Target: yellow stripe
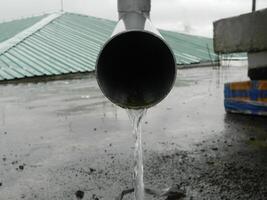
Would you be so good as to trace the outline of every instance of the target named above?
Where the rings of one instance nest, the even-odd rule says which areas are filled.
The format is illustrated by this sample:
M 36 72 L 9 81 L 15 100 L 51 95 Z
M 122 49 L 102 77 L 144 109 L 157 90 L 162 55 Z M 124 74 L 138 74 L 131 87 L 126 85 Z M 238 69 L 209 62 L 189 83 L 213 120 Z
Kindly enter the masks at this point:
M 233 90 L 250 90 L 252 86 L 252 83 L 250 81 L 246 81 L 244 82 L 238 82 L 230 83 L 230 89 Z
M 257 100 L 258 102 L 262 102 L 267 103 L 267 98 L 258 98 Z
M 238 101 L 250 101 L 250 98 L 248 97 L 234 97 L 230 98 L 230 99 Z
M 267 81 L 259 81 L 258 85 L 258 89 L 261 90 L 267 90 Z

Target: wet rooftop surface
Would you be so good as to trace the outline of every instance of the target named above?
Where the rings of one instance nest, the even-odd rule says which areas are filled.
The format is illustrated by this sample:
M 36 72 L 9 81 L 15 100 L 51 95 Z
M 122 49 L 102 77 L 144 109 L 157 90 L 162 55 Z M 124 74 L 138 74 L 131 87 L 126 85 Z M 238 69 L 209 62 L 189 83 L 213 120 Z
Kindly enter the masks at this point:
M 0 199 L 6 200 L 10 199 L 71 200 L 76 199 L 77 190 L 85 191 L 83 199 L 94 200 L 100 199 L 113 200 L 122 190 L 132 187 L 131 179 L 132 167 L 132 155 L 134 143 L 126 111 L 111 104 L 103 96 L 99 90 L 93 74 L 78 80 L 65 80 L 42 83 L 31 83 L 0 86 Z M 178 71 L 176 84 L 170 95 L 157 106 L 149 110 L 143 124 L 144 173 L 145 185 L 150 188 L 161 189 L 177 184 L 186 190 L 186 199 L 216 199 L 254 199 L 261 200 L 267 199 L 267 123 L 266 118 L 249 116 L 226 114 L 223 105 L 223 86 L 224 82 L 247 80 L 247 67 L 239 64 L 235 66 L 219 68 L 202 68 L 183 70 Z M 158 199 L 148 195 L 146 199 Z M 124 199 L 131 199 L 130 195 Z

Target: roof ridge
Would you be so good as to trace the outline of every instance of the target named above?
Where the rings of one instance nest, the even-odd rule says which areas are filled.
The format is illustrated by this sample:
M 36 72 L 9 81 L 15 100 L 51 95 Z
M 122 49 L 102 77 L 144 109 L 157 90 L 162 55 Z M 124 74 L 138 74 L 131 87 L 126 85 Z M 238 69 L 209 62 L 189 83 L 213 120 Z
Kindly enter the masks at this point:
M 117 22 L 117 20 L 114 20 L 102 17 L 96 16 L 91 15 L 83 13 L 69 12 L 65 12 L 65 14 L 73 15 L 87 17 L 96 19 L 100 20 L 104 20 L 112 22 Z
M 214 39 L 211 37 L 199 35 L 190 33 L 186 33 L 181 31 L 176 30 L 178 31 L 174 30 L 162 29 L 161 28 L 158 30 L 163 31 L 166 33 L 173 33 L 182 35 L 186 36 L 190 36 L 206 39 L 212 39 L 210 40 Z
M 28 28 L 27 28 L 14 36 L 11 38 L 0 43 L 0 55 L 4 53 L 24 40 L 28 37 L 44 27 L 59 17 L 63 14 L 65 13 L 61 12 L 58 12 L 60 13 L 56 13 L 50 14 L 46 17 L 37 22 Z

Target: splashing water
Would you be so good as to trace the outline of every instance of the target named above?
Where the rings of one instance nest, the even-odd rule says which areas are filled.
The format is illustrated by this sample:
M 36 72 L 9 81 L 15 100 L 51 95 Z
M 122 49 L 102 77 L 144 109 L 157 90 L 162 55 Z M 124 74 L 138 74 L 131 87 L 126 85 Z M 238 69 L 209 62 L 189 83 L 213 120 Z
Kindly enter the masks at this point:
M 143 173 L 143 167 L 142 148 L 142 133 L 141 126 L 142 120 L 146 113 L 147 109 L 134 110 L 130 109 L 132 110 L 127 110 L 128 115 L 130 120 L 133 127 L 133 134 L 135 141 L 134 160 L 134 165 L 133 182 L 134 190 L 135 200 L 144 200 L 144 192 Z

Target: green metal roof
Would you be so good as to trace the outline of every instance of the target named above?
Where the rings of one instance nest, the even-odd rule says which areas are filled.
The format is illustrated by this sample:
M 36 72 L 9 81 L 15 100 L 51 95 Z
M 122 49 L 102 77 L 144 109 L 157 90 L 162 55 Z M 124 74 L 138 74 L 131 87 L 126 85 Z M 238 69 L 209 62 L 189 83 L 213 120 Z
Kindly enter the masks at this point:
M 56 75 L 79 72 L 94 71 L 97 56 L 102 46 L 111 34 L 116 24 L 114 21 L 76 14 L 65 13 L 54 18 L 42 27 L 29 34 L 19 42 L 13 43 L 0 53 L 0 80 L 7 80 L 37 76 L 52 75 Z M 216 56 L 213 51 L 213 46 L 212 39 L 197 36 L 187 35 L 169 31 L 159 30 L 167 42 L 173 50 L 177 60 L 177 64 L 191 64 L 210 61 L 210 57 L 215 60 Z M 24 27 L 21 25 L 25 24 L 29 27 L 31 23 L 24 20 L 16 21 L 14 27 Z M 31 25 L 38 25 L 43 16 L 27 19 L 32 22 Z M 3 30 L 7 23 L 0 24 L 0 30 Z M 13 31 L 9 38 L 17 32 Z
M 214 53 L 213 46 L 213 40 L 210 38 L 183 34 L 181 33 L 162 30 L 160 30 L 160 32 L 172 49 L 176 57 L 177 64 L 179 65 L 194 64 L 202 62 L 205 62 L 217 59 L 217 55 Z
M 0 24 L 0 43 L 8 39 L 13 37 L 14 36 L 18 33 L 27 28 L 31 26 L 37 22 L 39 21 L 47 15 L 41 15 L 43 16 L 38 16 L 21 19 L 18 20 L 14 20 L 9 22 L 5 22 Z

